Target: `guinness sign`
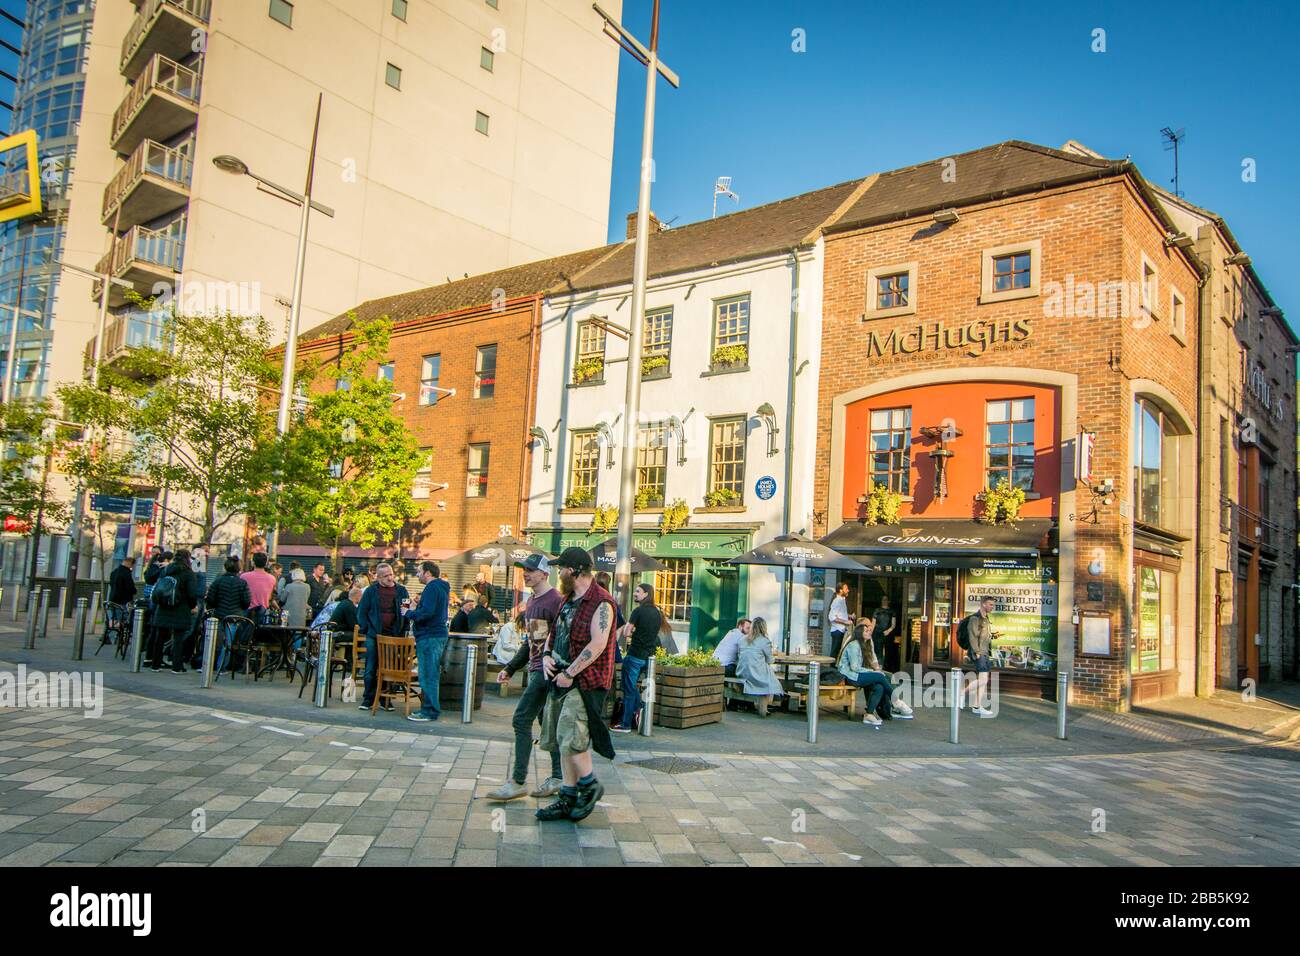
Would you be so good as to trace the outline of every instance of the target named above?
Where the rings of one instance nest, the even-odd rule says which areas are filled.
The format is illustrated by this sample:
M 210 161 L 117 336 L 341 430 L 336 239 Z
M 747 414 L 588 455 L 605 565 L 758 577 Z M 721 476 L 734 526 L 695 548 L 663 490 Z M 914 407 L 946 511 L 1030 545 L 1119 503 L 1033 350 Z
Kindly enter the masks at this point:
M 890 355 L 909 355 L 927 350 L 938 351 L 961 348 L 969 357 L 979 357 L 992 346 L 1025 341 L 1032 333 L 1031 321 L 1025 318 L 1004 320 L 988 319 L 957 326 L 948 326 L 942 321 L 918 324 L 909 328 L 894 328 L 887 334 L 875 331 L 869 331 L 868 358 Z

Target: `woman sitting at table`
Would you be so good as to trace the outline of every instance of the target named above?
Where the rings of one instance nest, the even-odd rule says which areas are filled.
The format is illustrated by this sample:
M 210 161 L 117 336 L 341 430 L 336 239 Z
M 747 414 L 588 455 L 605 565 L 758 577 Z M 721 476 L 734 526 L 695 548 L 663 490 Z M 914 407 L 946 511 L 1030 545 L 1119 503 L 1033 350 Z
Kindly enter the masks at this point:
M 784 696 L 783 686 L 772 669 L 773 647 L 767 635 L 765 620 L 761 618 L 754 618 L 750 632 L 740 641 L 734 674 L 743 681 L 743 690 L 746 695 L 759 697 L 756 706 L 760 716 L 766 717 L 769 704 L 774 696 Z
M 904 702 L 892 703 L 893 686 L 889 676 L 883 673 L 871 640 L 874 622 L 871 618 L 863 617 L 858 620 L 851 639 L 846 642 L 836 663 L 836 668 L 844 677 L 848 684 L 863 688 L 866 699 L 866 710 L 863 720 L 864 724 L 878 729 L 884 721 L 892 718 L 911 719 L 913 715 L 910 707 Z
M 522 643 L 525 631 L 525 615 L 523 606 L 521 606 L 512 620 L 500 626 L 497 635 L 497 640 L 492 652 L 494 658 L 503 665 L 509 665 Z

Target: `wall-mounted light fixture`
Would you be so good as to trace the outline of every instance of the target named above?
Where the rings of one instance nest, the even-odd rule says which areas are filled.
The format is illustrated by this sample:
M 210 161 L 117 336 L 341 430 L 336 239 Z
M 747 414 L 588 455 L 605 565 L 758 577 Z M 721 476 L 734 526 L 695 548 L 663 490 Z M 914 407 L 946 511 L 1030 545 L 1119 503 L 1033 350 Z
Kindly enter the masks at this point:
M 676 437 L 678 442 L 677 463 L 679 467 L 686 464 L 686 436 L 683 422 L 679 417 L 674 415 L 665 421 L 665 437 Z
M 614 440 L 612 430 L 609 424 L 603 421 L 598 423 L 595 427 L 598 434 L 598 441 L 604 444 L 607 452 L 607 457 L 606 468 L 614 468 L 614 459 L 613 454 Z
M 758 408 L 756 413 L 767 427 L 768 443 L 768 457 L 776 456 L 777 452 L 775 437 L 780 432 L 776 424 L 776 414 L 772 405 L 765 401 Z
M 539 426 L 533 426 L 530 430 L 529 434 L 531 438 L 535 438 L 541 442 L 543 450 L 543 472 L 549 471 L 550 467 L 551 444 L 546 431 Z
M 959 215 L 956 209 L 952 208 L 947 208 L 934 213 L 932 217 L 933 221 L 938 224 L 947 225 L 954 224 L 959 221 Z

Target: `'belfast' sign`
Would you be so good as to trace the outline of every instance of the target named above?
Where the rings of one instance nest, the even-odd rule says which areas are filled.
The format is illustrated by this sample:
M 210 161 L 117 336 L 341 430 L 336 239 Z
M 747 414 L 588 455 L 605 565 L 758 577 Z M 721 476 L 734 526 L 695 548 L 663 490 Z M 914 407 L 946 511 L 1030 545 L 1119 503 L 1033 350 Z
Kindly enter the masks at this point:
M 948 326 L 942 321 L 924 323 L 908 328 L 894 328 L 887 334 L 875 331 L 869 333 L 868 358 L 888 355 L 913 354 L 928 350 L 938 351 L 961 348 L 970 357 L 978 357 L 995 344 L 1022 342 L 1032 334 L 1030 319 L 1014 319 L 1002 320 L 988 319 L 957 326 Z

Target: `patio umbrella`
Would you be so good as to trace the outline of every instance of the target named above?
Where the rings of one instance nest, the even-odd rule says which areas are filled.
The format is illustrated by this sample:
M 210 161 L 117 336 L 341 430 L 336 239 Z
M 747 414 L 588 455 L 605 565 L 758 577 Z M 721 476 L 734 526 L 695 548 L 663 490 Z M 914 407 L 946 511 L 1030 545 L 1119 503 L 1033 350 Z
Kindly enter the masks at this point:
M 781 536 L 732 559 L 727 563 L 799 568 L 814 568 L 868 573 L 869 569 L 853 559 L 843 555 L 824 545 L 798 534 L 790 534 Z
M 444 560 L 439 563 L 455 565 L 491 565 L 494 569 L 498 567 L 511 569 L 516 561 L 522 561 L 532 554 L 539 554 L 550 558 L 548 553 L 512 536 L 505 536 L 470 549 Z
M 617 538 L 610 538 L 589 551 L 596 571 L 604 570 L 612 575 L 615 571 L 617 558 Z M 631 557 L 631 573 L 635 574 L 661 571 L 666 570 L 666 565 L 633 546 Z
M 869 572 L 868 568 L 822 544 L 798 534 L 787 534 L 777 538 L 732 559 L 727 563 L 792 568 L 813 568 L 857 572 Z M 782 643 L 783 649 L 788 650 L 790 643 L 790 588 L 786 586 L 785 612 L 783 616 L 786 624 Z

